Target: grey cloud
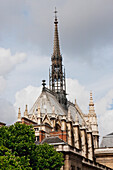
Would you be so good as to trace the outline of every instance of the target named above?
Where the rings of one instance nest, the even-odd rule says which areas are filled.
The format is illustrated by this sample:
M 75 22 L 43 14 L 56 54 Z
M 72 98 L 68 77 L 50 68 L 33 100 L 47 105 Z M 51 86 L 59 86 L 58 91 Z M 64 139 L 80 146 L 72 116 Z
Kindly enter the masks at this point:
M 25 1 L 19 0 L 21 1 L 17 1 L 11 0 L 9 3 L 9 0 L 4 1 L 2 0 L 0 12 L 2 17 L 1 27 L 5 30 L 6 36 L 10 30 L 10 35 L 15 36 L 17 42 L 26 44 L 30 43 L 32 47 L 35 46 L 40 50 L 42 54 L 47 55 L 52 54 L 53 34 L 54 29 L 53 26 L 53 19 L 54 13 L 53 15 L 54 6 L 57 6 L 58 12 L 59 25 L 60 33 L 60 37 L 61 41 L 60 42 L 62 49 L 61 51 L 66 53 L 72 57 L 81 57 L 86 60 L 93 59 L 93 49 L 96 48 L 97 50 L 103 47 L 110 46 L 113 42 L 113 36 L 112 32 L 113 28 L 113 0 L 87 0 L 83 1 L 77 0 L 64 1 L 66 0 L 59 1 L 43 0 Z M 92 59 L 91 57 L 92 54 Z
M 85 60 L 90 59 L 93 59 L 93 55 L 94 55 L 92 50 L 96 48 L 97 52 L 100 48 L 108 46 L 112 43 L 113 43 L 113 37 L 112 33 L 113 27 L 113 1 L 107 1 L 101 0 L 97 1 L 90 1 L 88 0 L 84 1 L 76 1 L 74 7 L 72 4 L 73 1 L 69 2 L 68 3 L 64 11 L 65 11 L 64 15 L 66 15 L 66 8 L 70 13 L 71 14 L 67 13 L 67 25 L 65 20 L 63 25 L 65 25 L 65 29 L 63 42 L 67 42 L 62 44 L 67 46 L 65 50 L 69 55 L 70 51 L 73 56 L 84 57 Z M 64 28 L 63 28 L 62 33 L 64 29 Z M 91 57 L 90 55 L 92 55 L 92 58 Z
M 82 1 L 78 0 L 63 1 L 57 0 L 58 1 L 52 0 L 32 0 L 34 1 L 28 0 L 9 0 L 1 0 L 0 11 L 0 18 L 1 22 L 0 27 L 0 35 L 2 35 L 2 39 L 5 39 L 4 46 L 8 43 L 9 47 L 14 50 L 15 48 L 19 51 L 23 51 L 24 48 L 31 58 L 29 56 L 29 63 L 25 63 L 21 72 L 25 73 L 17 76 L 21 78 L 16 81 L 21 81 L 28 77 L 28 83 L 32 81 L 32 83 L 37 81 L 35 75 L 37 75 L 40 81 L 45 75 L 48 76 L 47 72 L 49 65 L 45 66 L 43 62 L 38 68 L 38 60 L 44 59 L 44 56 L 50 56 L 52 52 L 53 48 L 54 19 L 54 15 L 53 13 L 55 5 L 58 10 L 59 30 L 61 50 L 64 59 L 64 63 L 66 66 L 67 77 L 77 78 L 83 83 L 93 83 L 98 80 L 104 75 L 108 73 L 113 71 L 112 67 L 113 41 L 113 36 L 112 32 L 113 28 L 113 0 L 86 0 Z M 35 60 L 33 56 L 37 56 L 36 64 L 32 63 L 31 66 L 31 61 Z M 12 72 L 14 80 L 16 75 L 21 73 L 15 71 L 15 76 Z M 27 73 L 24 72 L 27 68 Z M 0 41 L 0 46 L 2 43 Z M 37 73 L 40 71 L 40 74 Z M 12 39 L 9 37 L 13 37 Z

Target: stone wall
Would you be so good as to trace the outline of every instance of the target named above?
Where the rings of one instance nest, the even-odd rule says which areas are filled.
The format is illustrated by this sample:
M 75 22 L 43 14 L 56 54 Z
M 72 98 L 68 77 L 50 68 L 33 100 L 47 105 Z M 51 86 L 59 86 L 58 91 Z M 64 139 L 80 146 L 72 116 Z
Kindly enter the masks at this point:
M 95 151 L 96 161 L 100 163 L 113 169 L 113 148 L 97 148 L 99 149 L 95 149 Z

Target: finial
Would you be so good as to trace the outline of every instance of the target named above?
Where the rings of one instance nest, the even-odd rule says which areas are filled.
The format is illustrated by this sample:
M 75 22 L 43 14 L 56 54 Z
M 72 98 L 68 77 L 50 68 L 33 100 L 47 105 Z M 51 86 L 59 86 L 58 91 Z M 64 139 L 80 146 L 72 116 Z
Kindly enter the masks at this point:
M 27 109 L 27 104 L 26 107 L 25 111 L 29 111 Z
M 47 80 L 42 80 L 43 91 L 45 89 L 46 81 Z
M 28 113 L 27 106 L 26 104 L 25 109 L 24 116 L 27 117 L 28 117 Z
M 92 95 L 92 91 L 90 91 L 90 96 L 89 109 L 89 115 L 95 115 L 96 113 L 95 112 L 93 99 Z
M 90 91 L 90 101 L 89 106 L 94 106 L 92 95 L 92 91 Z
M 90 92 L 90 97 L 92 100 L 92 89 Z
M 21 121 L 21 112 L 19 107 L 18 112 L 18 121 Z
M 21 113 L 20 108 L 19 106 L 18 111 L 19 115 Z
M 75 99 L 75 106 L 76 104 L 76 97 Z

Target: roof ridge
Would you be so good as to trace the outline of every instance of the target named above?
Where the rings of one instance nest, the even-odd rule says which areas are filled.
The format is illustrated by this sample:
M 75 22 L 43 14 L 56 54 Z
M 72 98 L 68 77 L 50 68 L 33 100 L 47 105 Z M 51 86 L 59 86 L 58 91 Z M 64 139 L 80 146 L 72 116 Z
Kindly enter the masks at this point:
M 44 138 L 41 143 L 42 145 L 44 142 L 47 143 L 45 142 L 50 143 L 55 143 L 53 144 L 58 143 L 67 143 L 65 141 L 60 138 L 58 137 L 60 136 L 49 136 L 45 138 Z
M 106 135 L 107 136 L 108 136 L 111 135 L 109 136 L 113 135 L 113 132 Z

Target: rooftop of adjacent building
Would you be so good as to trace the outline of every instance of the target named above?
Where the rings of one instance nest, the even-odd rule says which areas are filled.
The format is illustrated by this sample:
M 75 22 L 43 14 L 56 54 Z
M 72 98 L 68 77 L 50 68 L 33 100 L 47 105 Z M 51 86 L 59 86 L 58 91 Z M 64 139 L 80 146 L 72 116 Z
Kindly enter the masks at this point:
M 6 124 L 7 123 L 0 122 L 0 125 L 5 126 Z
M 113 132 L 109 134 L 107 134 L 107 135 L 103 137 L 100 147 L 103 147 L 101 148 L 106 147 L 113 147 Z
M 42 144 L 47 143 L 53 145 L 57 145 L 66 144 L 66 142 L 65 142 L 57 136 L 55 137 L 48 137 L 44 139 L 41 143 Z

